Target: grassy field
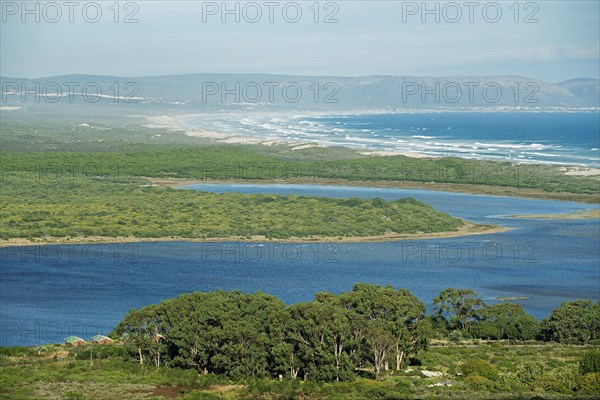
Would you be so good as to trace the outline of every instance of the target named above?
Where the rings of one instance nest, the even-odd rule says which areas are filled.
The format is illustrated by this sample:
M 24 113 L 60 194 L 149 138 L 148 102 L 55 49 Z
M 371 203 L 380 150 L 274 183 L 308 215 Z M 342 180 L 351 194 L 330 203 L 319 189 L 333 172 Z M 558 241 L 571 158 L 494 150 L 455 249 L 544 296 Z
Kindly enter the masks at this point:
M 233 381 L 224 376 L 199 374 L 194 371 L 163 367 L 159 369 L 148 366 L 142 368 L 133 361 L 127 360 L 122 345 L 70 348 L 60 345 L 50 345 L 33 348 L 3 348 L 0 352 L 0 399 L 30 399 L 37 398 L 60 399 L 212 399 L 408 399 L 569 399 L 600 399 L 600 393 L 587 393 L 577 389 L 577 360 L 593 347 L 532 342 L 528 343 L 471 341 L 455 344 L 439 341 L 402 371 L 387 374 L 381 383 L 368 378 L 368 374 L 351 382 L 321 383 L 286 379 Z M 493 382 L 466 378 L 461 371 L 466 361 L 475 358 L 493 363 L 499 378 Z

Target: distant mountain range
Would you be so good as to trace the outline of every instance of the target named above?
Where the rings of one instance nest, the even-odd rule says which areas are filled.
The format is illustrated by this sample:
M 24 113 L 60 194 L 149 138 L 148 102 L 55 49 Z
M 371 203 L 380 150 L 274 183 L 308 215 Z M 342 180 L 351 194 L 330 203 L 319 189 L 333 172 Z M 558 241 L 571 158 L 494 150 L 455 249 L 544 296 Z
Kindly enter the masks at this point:
M 274 75 L 270 74 L 223 74 L 204 73 L 198 74 L 140 77 L 126 77 L 83 75 L 67 75 L 34 79 L 1 77 L 2 91 L 1 106 L 48 110 L 82 105 L 89 110 L 97 110 L 110 105 L 109 110 L 172 111 L 230 110 L 309 109 L 332 110 L 382 109 L 491 109 L 504 108 L 513 109 L 548 108 L 552 109 L 600 107 L 600 79 L 578 78 L 553 84 L 531 78 L 516 76 L 454 76 L 446 77 L 380 76 L 349 77 Z

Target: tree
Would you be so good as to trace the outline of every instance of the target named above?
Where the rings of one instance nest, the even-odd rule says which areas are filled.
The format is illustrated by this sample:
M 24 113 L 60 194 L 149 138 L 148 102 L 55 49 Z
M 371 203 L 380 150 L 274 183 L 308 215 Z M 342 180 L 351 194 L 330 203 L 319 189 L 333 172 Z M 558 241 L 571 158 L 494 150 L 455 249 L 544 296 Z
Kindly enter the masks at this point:
M 538 324 L 536 318 L 527 314 L 521 305 L 512 303 L 499 303 L 485 308 L 481 311 L 480 320 L 475 323 L 472 328 L 473 335 L 481 338 L 498 339 L 508 339 L 529 340 L 536 337 L 538 330 Z
M 160 337 L 160 316 L 158 306 L 152 305 L 140 310 L 131 310 L 121 322 L 117 326 L 111 335 L 120 337 L 124 339 L 126 343 L 134 347 L 137 354 L 140 366 L 144 365 L 145 354 L 152 358 L 157 368 L 160 367 L 161 357 L 164 346 L 158 338 Z
M 470 289 L 459 289 L 449 288 L 440 292 L 439 296 L 434 299 L 434 312 L 448 321 L 450 325 L 465 332 L 469 332 L 472 324 L 481 318 L 481 310 L 485 307 L 485 303 L 480 299 L 478 294 Z
M 352 333 L 351 324 L 348 310 L 343 307 L 340 298 L 330 293 L 318 293 L 315 297 L 314 302 L 323 306 L 323 311 L 330 315 L 329 324 L 327 328 L 328 333 L 326 337 L 326 342 L 333 354 L 335 362 L 336 376 L 336 381 L 351 379 L 354 375 L 354 369 L 355 367 L 350 358 L 350 352 L 353 351 L 358 343 Z
M 400 370 L 403 360 L 408 357 L 415 355 L 422 350 L 427 349 L 429 337 L 432 335 L 432 329 L 429 318 L 427 318 L 425 304 L 405 289 L 401 289 L 397 291 L 397 296 L 400 300 L 398 304 L 394 320 L 393 333 L 396 340 L 395 347 L 395 354 L 396 370 Z
M 285 306 L 282 301 L 272 296 L 260 293 L 254 294 L 243 294 L 239 291 L 229 292 L 216 291 L 209 293 L 196 293 L 183 295 L 178 298 L 165 301 L 158 306 L 154 305 L 131 311 L 117 327 L 117 332 L 122 333 L 127 341 L 136 346 L 142 364 L 145 354 L 151 355 L 158 368 L 165 353 L 170 363 L 184 367 L 192 367 L 203 373 L 213 372 L 227 374 L 237 378 L 253 376 L 265 376 L 272 372 L 271 348 L 283 338 L 283 321 L 285 314 Z
M 165 305 L 165 323 L 168 327 L 169 354 L 174 364 L 182 367 L 193 368 L 200 372 L 207 373 L 213 369 L 211 358 L 218 351 L 217 331 L 220 327 L 220 321 L 224 307 L 224 300 L 221 291 L 210 293 L 204 293 L 198 292 L 190 294 L 185 294 L 176 299 L 168 300 Z
M 375 376 L 376 380 L 381 380 L 381 373 L 387 363 L 390 359 L 390 356 L 394 349 L 396 341 L 389 329 L 389 325 L 380 319 L 378 319 L 365 321 L 364 333 L 366 341 L 370 346 L 373 356 L 373 361 Z
M 300 371 L 301 365 L 301 361 L 298 356 L 295 344 L 287 341 L 281 341 L 273 346 L 271 353 L 274 361 L 274 367 L 275 371 L 281 374 L 285 374 L 289 373 L 290 378 L 296 379 Z
M 351 332 L 346 310 L 340 307 L 336 297 L 329 294 L 319 294 L 320 301 L 296 304 L 289 307 L 290 319 L 291 319 L 289 335 L 295 346 L 297 356 L 300 361 L 301 368 L 306 376 L 322 380 L 346 380 L 353 376 L 354 366 L 351 362 L 348 354 L 351 337 Z
M 377 326 L 390 332 L 394 340 L 394 350 L 396 369 L 400 369 L 403 360 L 409 355 L 417 354 L 420 350 L 426 348 L 431 329 L 425 313 L 425 305 L 406 289 L 395 290 L 390 286 L 385 287 L 363 283 L 359 283 L 354 286 L 351 292 L 340 295 L 342 303 L 351 313 L 355 331 L 365 333 L 365 329 L 370 328 L 369 321 L 382 321 Z M 385 358 L 386 365 L 391 359 Z M 375 342 L 371 340 L 371 346 Z
M 234 291 L 232 296 L 228 297 L 226 306 L 220 320 L 220 328 L 217 332 L 218 350 L 211 360 L 216 371 L 225 373 L 235 378 L 255 376 L 263 377 L 270 374 L 270 355 L 274 340 L 280 337 L 279 330 L 281 326 L 280 322 L 285 312 L 285 306 L 280 300 L 272 296 L 261 293 L 251 294 L 242 294 Z
M 591 340 L 600 338 L 600 302 L 595 304 L 588 300 L 579 300 L 572 302 L 566 302 L 562 304 L 554 310 L 549 318 L 542 321 L 542 336 L 548 340 L 566 343 L 586 343 Z

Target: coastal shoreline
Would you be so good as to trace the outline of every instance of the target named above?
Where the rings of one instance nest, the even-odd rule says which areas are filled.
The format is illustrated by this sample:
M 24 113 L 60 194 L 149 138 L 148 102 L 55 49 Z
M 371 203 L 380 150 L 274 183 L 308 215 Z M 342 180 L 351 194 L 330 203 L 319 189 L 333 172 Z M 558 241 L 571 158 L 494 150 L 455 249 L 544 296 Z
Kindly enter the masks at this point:
M 148 116 L 144 118 L 149 122 L 142 126 L 153 129 L 162 129 L 173 132 L 183 132 L 186 136 L 226 144 L 255 145 L 263 145 L 268 146 L 281 145 L 288 146 L 293 150 L 300 150 L 310 148 L 322 148 L 329 147 L 316 142 L 302 141 L 289 141 L 271 138 L 262 139 L 241 134 L 228 134 L 211 130 L 189 127 L 182 123 L 181 119 L 202 115 L 200 114 L 186 114 L 175 116 L 166 115 L 160 116 Z M 398 151 L 364 150 L 349 148 L 364 156 L 403 156 L 415 158 L 427 158 L 434 159 L 439 157 L 428 155 L 410 151 Z M 330 115 L 326 113 L 322 115 Z
M 523 219 L 550 219 L 571 220 L 594 219 L 600 218 L 600 209 L 593 210 L 578 210 L 574 213 L 554 214 L 534 214 L 512 215 L 508 218 Z
M 501 233 L 513 230 L 513 228 L 490 225 L 479 225 L 466 222 L 458 231 L 450 231 L 429 233 L 399 234 L 394 233 L 376 236 L 356 237 L 326 237 L 322 236 L 302 237 L 292 237 L 284 239 L 269 239 L 263 236 L 239 237 L 235 236 L 219 238 L 192 238 L 174 237 L 152 238 L 120 237 L 81 237 L 45 238 L 38 241 L 21 238 L 10 239 L 0 241 L 0 248 L 42 245 L 92 244 L 140 243 L 157 242 L 241 242 L 264 243 L 350 243 L 385 242 L 413 240 L 441 239 L 468 236 Z
M 560 192 L 545 192 L 540 189 L 528 188 L 523 188 L 470 184 L 423 182 L 399 181 L 355 181 L 349 180 L 320 178 L 316 180 L 312 178 L 298 178 L 283 180 L 233 180 L 196 179 L 180 178 L 163 178 L 145 177 L 152 185 L 174 188 L 196 184 L 261 184 L 265 185 L 276 184 L 303 184 L 322 185 L 368 187 L 407 189 L 417 189 L 457 193 L 536 199 L 547 200 L 569 201 L 590 204 L 600 204 L 600 194 L 595 195 Z
M 450 192 L 526 198 L 600 204 L 600 194 L 571 193 L 567 192 L 546 192 L 541 189 L 517 187 L 497 186 L 476 184 L 398 181 L 356 181 L 341 179 L 331 179 L 321 178 L 317 181 L 313 178 L 296 178 L 288 180 L 240 180 L 236 181 L 183 179 L 179 181 L 161 178 L 147 177 L 151 182 L 159 185 L 172 187 L 195 183 L 236 183 L 289 184 L 315 184 L 384 187 L 411 189 L 421 189 Z M 187 127 L 181 120 L 202 114 L 183 114 L 178 115 L 146 116 L 144 127 L 154 129 L 163 129 L 167 131 L 182 133 L 187 136 L 215 143 L 244 145 L 287 146 L 293 151 L 309 148 L 325 148 L 326 146 L 316 142 L 286 141 L 270 138 L 263 139 L 241 135 L 237 135 L 203 129 Z M 417 159 L 427 159 L 436 160 L 444 157 L 427 155 L 411 151 L 383 151 L 371 149 L 355 149 L 347 146 L 348 150 L 355 151 L 357 155 L 370 157 L 402 156 Z M 578 165 L 565 165 L 557 167 L 564 175 L 578 177 L 596 177 L 600 182 L 600 169 Z
M 290 140 L 283 140 L 279 138 L 263 138 L 245 135 L 243 133 L 237 134 L 226 133 L 213 130 L 190 127 L 183 122 L 186 118 L 199 117 L 205 114 L 192 113 L 188 114 L 149 116 L 142 117 L 147 122 L 141 126 L 152 129 L 163 129 L 167 131 L 184 133 L 186 136 L 224 144 L 259 145 L 271 146 L 278 145 L 288 146 L 293 150 L 299 150 L 309 148 L 325 148 L 331 146 L 312 141 Z M 405 150 L 389 150 L 363 149 L 341 144 L 332 147 L 341 146 L 355 151 L 358 155 L 379 157 L 392 156 L 403 156 L 412 158 L 437 159 L 448 157 L 439 155 L 424 154 L 417 151 Z M 600 178 L 600 168 L 581 165 L 557 165 L 565 175 L 595 177 Z M 311 112 L 311 116 L 350 115 L 396 114 L 390 110 L 378 112 L 371 110 L 367 112 Z M 537 161 L 522 161 L 522 163 L 547 165 L 546 163 Z M 401 113 L 412 114 L 414 110 L 405 110 Z M 456 153 L 455 157 L 462 157 Z M 486 160 L 484 157 L 478 160 Z M 419 111 L 428 112 L 423 110 Z

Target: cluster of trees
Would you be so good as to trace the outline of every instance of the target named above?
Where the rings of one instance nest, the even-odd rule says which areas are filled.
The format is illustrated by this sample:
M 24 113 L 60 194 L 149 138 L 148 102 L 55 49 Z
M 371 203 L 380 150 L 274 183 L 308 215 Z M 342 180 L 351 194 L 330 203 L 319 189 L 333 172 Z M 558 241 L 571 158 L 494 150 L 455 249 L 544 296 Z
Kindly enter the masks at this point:
M 477 293 L 470 289 L 460 289 L 448 288 L 440 293 L 433 301 L 435 314 L 434 318 L 436 326 L 451 339 L 460 339 L 468 337 L 497 340 L 505 339 L 524 340 L 536 339 L 540 332 L 540 326 L 535 317 L 527 314 L 521 305 L 507 302 L 487 306 L 482 300 Z
M 387 369 L 401 369 L 406 362 L 428 347 L 430 338 L 437 336 L 477 337 L 495 339 L 509 338 L 522 340 L 539 339 L 583 343 L 600 338 L 600 304 L 584 301 L 563 304 L 546 320 L 539 323 L 518 305 L 505 303 L 486 306 L 472 289 L 445 289 L 434 301 L 434 316 L 427 315 L 425 304 L 407 290 L 360 283 L 350 291 L 337 295 L 325 292 L 317 294 L 312 302 L 295 304 L 287 307 L 276 297 L 262 293 L 246 294 L 236 291 L 195 292 L 137 310 L 131 310 L 110 335 L 124 340 L 140 363 L 193 368 L 200 372 L 226 374 L 234 378 L 283 376 L 323 381 L 352 380 L 359 371 L 371 371 L 378 380 Z
M 589 300 L 579 300 L 572 302 L 565 302 L 555 309 L 549 317 L 539 322 L 532 316 L 527 314 L 521 305 L 513 303 L 500 303 L 488 306 L 481 299 L 477 293 L 470 289 L 460 289 L 448 288 L 440 293 L 433 301 L 434 307 L 433 323 L 439 332 L 451 339 L 474 338 L 497 340 L 534 340 L 553 341 L 562 343 L 583 344 L 600 339 L 600 302 L 594 303 Z
M 113 336 L 124 338 L 134 349 L 141 364 L 147 356 L 157 366 L 165 362 L 170 365 L 194 368 L 201 372 L 225 373 L 234 377 L 283 375 L 328 381 L 352 379 L 357 368 L 373 368 L 376 378 L 393 363 L 393 367 L 400 368 L 404 360 L 426 348 L 429 326 L 424 304 L 407 290 L 366 284 L 356 284 L 352 291 L 338 295 L 319 293 L 312 302 L 296 304 L 286 307 L 282 301 L 273 296 L 261 293 L 251 294 L 218 291 L 207 293 L 196 292 L 130 312 L 115 329 Z

